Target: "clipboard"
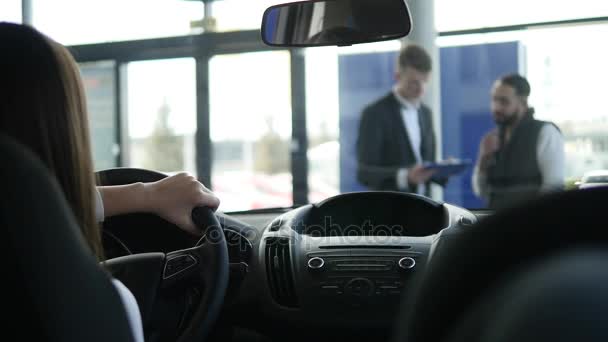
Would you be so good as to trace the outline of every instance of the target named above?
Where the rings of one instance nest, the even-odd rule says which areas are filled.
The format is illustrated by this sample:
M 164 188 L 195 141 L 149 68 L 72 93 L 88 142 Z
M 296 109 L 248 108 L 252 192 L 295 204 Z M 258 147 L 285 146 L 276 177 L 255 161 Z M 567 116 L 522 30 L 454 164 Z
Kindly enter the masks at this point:
M 463 172 L 472 165 L 472 161 L 467 159 L 468 160 L 448 160 L 436 162 L 430 162 L 423 164 L 425 169 L 431 169 L 437 171 L 433 174 L 433 178 L 444 178 L 456 175 Z

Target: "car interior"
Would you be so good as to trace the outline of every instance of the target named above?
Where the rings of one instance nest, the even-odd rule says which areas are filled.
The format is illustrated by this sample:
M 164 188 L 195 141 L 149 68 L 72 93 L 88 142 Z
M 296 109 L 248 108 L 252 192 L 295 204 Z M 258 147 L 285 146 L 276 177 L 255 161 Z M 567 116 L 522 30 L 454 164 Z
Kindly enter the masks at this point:
M 193 137 L 154 135 L 170 130 L 169 100 L 164 98 L 156 119 L 149 117 L 151 137 L 132 139 L 113 131 L 94 146 L 114 146 L 114 139 L 139 152 L 128 157 L 107 147 L 108 160 L 96 158 L 98 186 L 158 181 L 188 166 L 228 205 L 214 212 L 204 207 L 193 208 L 192 220 L 204 233 L 196 238 L 155 214 L 135 213 L 105 218 L 101 229 L 106 260 L 98 264 L 86 248 L 74 217 L 56 181 L 35 156 L 7 136 L 0 134 L 1 184 L 0 224 L 6 229 L 5 249 L 8 260 L 7 335 L 40 341 L 133 341 L 128 319 L 108 274 L 122 281 L 134 295 L 139 306 L 146 341 L 395 341 L 419 342 L 438 341 L 606 341 L 608 261 L 605 213 L 608 188 L 604 185 L 583 187 L 574 177 L 567 180 L 562 191 L 547 192 L 504 209 L 476 207 L 470 179 L 472 170 L 448 184 L 465 184 L 468 192 L 433 192 L 433 196 L 405 192 L 372 190 L 348 183 L 344 172 L 352 171 L 349 120 L 339 121 L 339 148 L 320 150 L 319 165 L 338 165 L 333 172 L 341 179 L 336 189 L 329 190 L 315 182 L 331 172 L 316 168 L 306 129 L 306 117 L 295 113 L 298 108 L 317 108 L 296 95 L 316 93 L 297 81 L 305 78 L 304 52 L 355 49 L 335 60 L 341 83 L 392 69 L 396 51 L 372 50 L 378 60 L 357 55 L 357 47 L 389 45 L 419 34 L 416 29 L 432 13 L 404 0 L 325 0 L 263 3 L 263 13 L 256 13 L 256 31 L 213 32 L 216 18 L 209 15 L 214 4 L 239 11 L 237 0 L 197 1 L 171 0 L 171 6 L 185 2 L 205 6 L 205 19 L 190 26 L 203 32 L 180 37 L 69 45 L 81 66 L 91 106 L 96 106 L 109 88 L 116 97 L 131 86 L 126 64 L 192 56 L 197 64 L 191 66 L 197 77 L 190 87 L 214 95 L 211 85 L 230 88 L 232 81 L 210 83 L 216 70 L 243 72 L 231 56 L 268 50 L 288 54 L 291 78 L 287 83 L 291 106 L 295 107 L 284 145 L 280 133 L 264 135 L 243 154 L 250 164 L 289 169 L 289 200 L 285 203 L 278 170 L 253 175 L 235 172 L 236 142 L 219 138 L 223 135 L 246 135 L 256 127 L 234 128 L 253 122 L 228 116 L 221 126 L 211 113 L 219 97 L 194 99 L 197 109 Z M 608 167 L 608 159 L 601 165 L 604 149 L 608 150 L 607 132 L 584 135 L 582 123 L 576 130 L 565 124 L 558 128 L 568 139 L 567 158 L 581 156 L 585 147 L 594 151 L 576 172 L 578 179 L 590 171 Z M 535 26 L 608 25 L 608 9 L 601 0 L 588 0 L 580 7 L 594 7 L 605 15 L 540 23 Z M 138 129 L 120 114 L 131 110 L 131 98 L 99 105 L 111 109 L 114 127 Z M 462 153 L 462 159 L 475 158 L 483 126 L 472 126 L 458 133 L 463 147 L 475 135 L 473 156 Z M 281 131 L 283 119 L 255 118 L 264 129 Z M 193 145 L 182 153 L 193 161 L 172 164 L 176 144 Z M 363 91 L 358 89 L 340 99 L 340 111 L 357 102 Z M 226 69 L 203 50 L 208 43 L 219 56 L 227 56 Z M 164 146 L 170 147 L 160 155 L 166 164 L 145 157 Z M 491 33 L 530 29 L 526 26 L 503 25 Z M 24 21 L 33 1 L 19 1 Z M 442 58 L 453 56 L 454 46 L 442 47 Z M 455 71 L 465 78 L 477 72 L 465 68 Z M 113 79 L 108 89 L 95 88 L 109 77 Z M 443 148 L 446 159 L 450 150 L 448 134 Z M 507 44 L 496 48 L 499 54 L 513 47 Z M 109 75 L 99 76 L 112 59 Z M 268 99 L 280 96 L 274 87 Z M 313 147 L 331 147 L 326 140 Z M 473 115 L 461 117 L 463 127 Z M 458 58 L 471 56 L 469 47 Z M 460 35 L 455 30 L 442 38 Z M 489 119 L 489 109 L 479 110 Z M 482 95 L 489 103 L 488 88 Z M 475 28 L 466 35 L 481 34 Z M 370 64 L 372 71 L 358 70 Z M 394 82 L 390 74 L 383 84 Z M 450 88 L 441 84 L 442 94 Z M 283 166 L 280 155 L 288 156 Z M 446 67 L 440 72 L 453 75 Z M 202 57 L 209 65 L 198 64 Z

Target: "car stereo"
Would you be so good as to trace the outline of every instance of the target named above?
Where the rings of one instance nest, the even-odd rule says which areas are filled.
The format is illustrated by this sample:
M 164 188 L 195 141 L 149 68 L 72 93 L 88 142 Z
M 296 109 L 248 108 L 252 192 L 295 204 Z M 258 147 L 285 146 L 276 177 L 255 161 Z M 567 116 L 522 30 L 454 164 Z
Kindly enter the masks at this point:
M 406 251 L 398 252 L 392 251 L 374 250 L 372 254 L 370 250 L 362 250 L 358 252 L 342 253 L 338 251 L 308 253 L 307 258 L 307 276 L 310 286 L 308 292 L 322 301 L 331 300 L 336 301 L 352 306 L 371 305 L 388 301 L 394 301 L 402 295 L 404 287 L 416 270 L 423 262 L 421 254 L 413 251 Z

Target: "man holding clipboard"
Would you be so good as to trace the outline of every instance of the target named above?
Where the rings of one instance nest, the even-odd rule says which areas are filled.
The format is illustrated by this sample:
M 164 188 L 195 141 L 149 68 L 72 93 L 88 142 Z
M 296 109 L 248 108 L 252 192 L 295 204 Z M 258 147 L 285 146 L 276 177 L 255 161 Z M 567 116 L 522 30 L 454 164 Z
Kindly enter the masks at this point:
M 430 77 L 432 62 L 430 57 L 424 49 L 416 45 L 409 45 L 400 51 L 395 77 L 396 83 L 391 92 L 366 107 L 363 111 L 359 127 L 359 134 L 357 142 L 357 157 L 358 161 L 357 176 L 358 180 L 372 190 L 385 191 L 405 191 L 430 196 L 430 181 L 444 186 L 450 173 L 445 171 L 450 169 L 441 163 L 436 164 L 436 144 L 431 109 L 421 102 Z

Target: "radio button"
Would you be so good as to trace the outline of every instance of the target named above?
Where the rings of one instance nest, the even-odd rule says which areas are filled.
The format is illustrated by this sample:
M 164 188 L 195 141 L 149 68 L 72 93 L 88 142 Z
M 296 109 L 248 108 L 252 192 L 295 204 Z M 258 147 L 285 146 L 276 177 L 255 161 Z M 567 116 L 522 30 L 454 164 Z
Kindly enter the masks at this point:
M 398 262 L 398 264 L 400 268 L 405 270 L 414 268 L 416 264 L 416 260 L 411 257 L 402 257 Z
M 308 267 L 311 269 L 321 269 L 325 264 L 325 260 L 319 257 L 314 257 L 308 260 Z
M 374 284 L 370 280 L 363 278 L 355 278 L 348 282 L 345 287 L 345 292 L 349 295 L 357 297 L 365 297 L 370 296 L 374 294 Z

